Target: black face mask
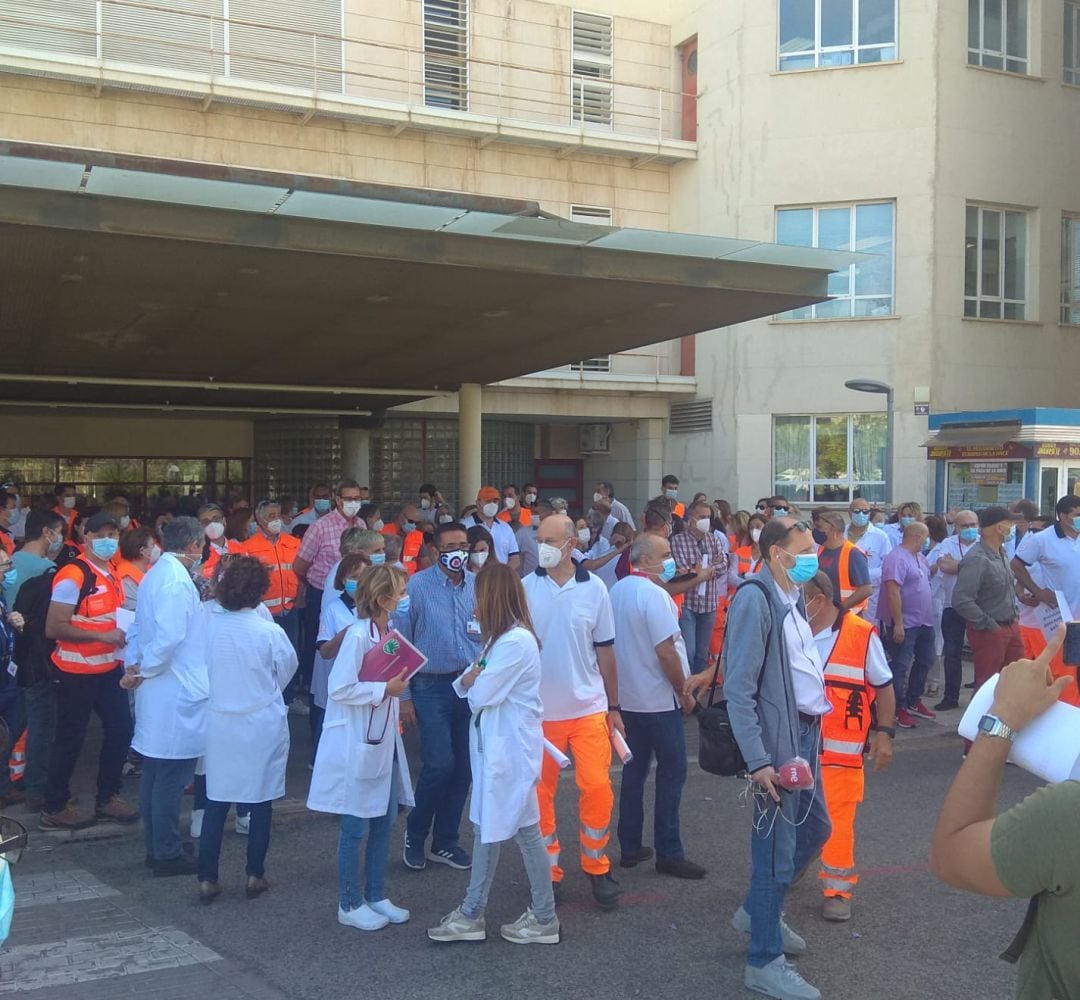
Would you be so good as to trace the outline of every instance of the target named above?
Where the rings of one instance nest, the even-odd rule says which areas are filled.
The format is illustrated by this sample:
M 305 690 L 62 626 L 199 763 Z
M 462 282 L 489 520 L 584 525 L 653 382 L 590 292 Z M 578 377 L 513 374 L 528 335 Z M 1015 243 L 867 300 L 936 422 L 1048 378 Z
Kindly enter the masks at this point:
M 817 529 L 813 529 L 812 534 L 813 540 L 819 545 L 824 545 L 827 540 L 827 535 L 823 530 Z

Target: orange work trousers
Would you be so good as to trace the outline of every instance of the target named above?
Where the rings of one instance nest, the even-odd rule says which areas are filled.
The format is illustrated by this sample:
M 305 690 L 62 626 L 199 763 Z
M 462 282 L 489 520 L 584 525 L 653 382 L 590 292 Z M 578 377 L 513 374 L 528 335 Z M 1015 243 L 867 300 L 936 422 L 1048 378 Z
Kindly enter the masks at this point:
M 1058 700 L 1080 708 L 1080 692 L 1078 688 L 1076 668 L 1065 665 L 1062 658 L 1062 653 L 1060 649 L 1050 662 L 1050 669 L 1055 679 L 1064 676 L 1070 676 L 1073 681 L 1060 696 Z M 1041 629 L 1021 626 L 1021 635 L 1024 647 L 1024 653 L 1027 658 L 1034 659 L 1042 652 L 1046 645 L 1046 641 Z
M 838 896 L 849 900 L 858 881 L 854 855 L 854 824 L 859 803 L 863 801 L 864 785 L 864 771 L 862 767 L 846 767 L 830 765 L 820 767 L 821 780 L 832 828 L 831 835 L 822 850 L 819 876 L 824 896 Z
M 609 839 L 614 798 L 610 777 L 611 756 L 612 752 L 606 714 L 602 712 L 570 720 L 546 721 L 542 725 L 545 737 L 561 751 L 570 753 L 574 761 L 574 773 L 579 793 L 580 855 L 582 869 L 589 874 L 604 874 L 610 870 L 610 861 L 605 852 Z M 555 796 L 560 774 L 559 766 L 545 752 L 543 759 L 541 779 L 538 788 L 541 833 L 550 857 L 552 882 L 560 882 L 565 874 L 560 862 L 560 845 L 556 829 Z

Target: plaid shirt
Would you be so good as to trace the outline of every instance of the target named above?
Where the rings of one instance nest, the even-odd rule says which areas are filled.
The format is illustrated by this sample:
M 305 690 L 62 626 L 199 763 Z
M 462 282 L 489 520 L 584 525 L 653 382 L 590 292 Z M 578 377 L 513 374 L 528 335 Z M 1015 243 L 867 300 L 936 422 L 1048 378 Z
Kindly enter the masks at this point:
M 366 528 L 364 521 L 358 517 L 348 520 L 336 509 L 321 517 L 309 527 L 303 538 L 297 557 L 306 560 L 310 567 L 307 573 L 307 582 L 313 589 L 324 590 L 330 569 L 341 559 L 340 543 L 343 533 L 350 527 Z
M 684 607 L 693 613 L 709 613 L 717 610 L 722 585 L 726 590 L 727 580 L 727 558 L 718 539 L 711 532 L 699 539 L 688 528 L 670 538 L 672 553 L 680 569 L 699 565 L 707 555 L 709 567 L 717 567 L 716 575 L 711 579 L 684 592 Z

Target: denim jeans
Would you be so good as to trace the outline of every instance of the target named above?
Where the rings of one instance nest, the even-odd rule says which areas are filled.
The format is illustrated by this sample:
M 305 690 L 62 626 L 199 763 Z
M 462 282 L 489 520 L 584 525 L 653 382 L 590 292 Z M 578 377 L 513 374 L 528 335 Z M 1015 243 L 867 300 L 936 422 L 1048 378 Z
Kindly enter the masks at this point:
M 56 733 L 57 703 L 57 682 L 47 679 L 38 682 L 20 691 L 24 701 L 27 735 L 27 762 L 23 786 L 28 800 L 32 802 L 43 799 L 53 744 Z
M 313 698 L 309 698 L 310 707 L 309 712 L 309 726 L 311 738 L 311 744 L 310 765 L 314 765 L 318 747 L 321 738 L 325 715 L 325 709 L 314 704 Z
M 299 610 L 300 639 L 299 660 L 299 667 L 286 689 L 286 701 L 291 701 L 299 689 L 310 687 L 320 619 L 323 590 L 308 586 L 305 595 L 305 607 Z
M 346 814 L 341 815 L 338 851 L 339 906 L 346 911 L 356 909 L 365 903 L 379 902 L 385 899 L 385 879 L 390 839 L 398 809 L 398 767 L 396 759 L 393 766 L 390 794 L 387 811 L 382 817 L 364 818 Z M 364 891 L 360 893 L 360 843 L 367 836 L 363 877 Z
M 962 681 L 962 652 L 965 638 L 966 622 L 956 611 L 950 607 L 943 610 L 941 622 L 941 628 L 943 640 L 944 682 L 944 701 L 958 702 Z
M 432 830 L 432 850 L 451 850 L 459 845 L 461 818 L 471 782 L 471 769 L 469 753 L 469 726 L 471 715 L 467 700 L 458 697 L 448 679 L 417 674 L 410 686 L 421 742 L 421 768 L 415 791 L 415 805 L 407 819 L 407 833 L 410 843 L 421 845 Z
M 26 727 L 25 704 L 21 691 L 15 689 L 13 679 L 11 689 L 3 694 L 3 706 L 0 710 L 0 717 L 6 725 L 7 737 L 6 742 L 0 742 L 0 795 L 6 795 L 10 790 L 11 782 L 9 762 L 14 745 L 22 735 Z
M 183 842 L 180 831 L 180 812 L 184 789 L 192 780 L 197 758 L 185 759 L 168 759 L 143 757 L 139 796 L 140 812 L 143 820 L 146 854 L 158 861 L 172 860 L 180 856 Z
M 517 830 L 513 838 L 521 851 L 530 887 L 532 909 L 540 923 L 549 923 L 555 919 L 555 904 L 551 878 L 550 860 L 537 823 Z M 473 863 L 466 895 L 460 910 L 468 919 L 477 919 L 484 913 L 497 868 L 501 849 L 501 843 L 481 843 L 479 826 L 475 828 Z
M 933 627 L 928 625 L 906 628 L 904 642 L 898 645 L 891 640 L 891 631 L 886 637 L 885 647 L 890 658 L 897 710 L 906 709 L 922 697 L 928 673 L 935 659 L 935 640 Z
M 751 918 L 751 934 L 747 962 L 760 969 L 784 953 L 779 923 L 786 892 L 791 883 L 814 859 L 829 838 L 831 828 L 819 771 L 820 722 L 807 722 L 799 719 L 800 755 L 810 762 L 816 781 L 816 789 L 792 792 L 780 791 L 781 796 L 795 796 L 794 808 L 787 806 L 787 817 L 767 794 L 755 794 L 751 838 L 751 874 L 749 890 L 743 906 Z
M 633 754 L 633 761 L 623 766 L 619 807 L 618 836 L 622 854 L 631 854 L 642 849 L 644 817 L 644 787 L 655 752 L 657 764 L 654 810 L 654 840 L 656 859 L 661 860 L 680 860 L 685 857 L 681 841 L 679 811 L 682 791 L 687 775 L 687 756 L 683 715 L 681 711 L 674 709 L 667 712 L 652 713 L 622 712 L 627 742 Z
M 46 812 L 57 812 L 63 809 L 71 797 L 69 784 L 82 749 L 91 712 L 95 712 L 101 721 L 104 733 L 99 757 L 96 801 L 100 806 L 122 789 L 122 770 L 133 733 L 133 725 L 127 694 L 119 685 L 124 669 L 118 666 L 104 674 L 89 674 L 61 673 L 56 692 L 56 732 L 47 776 L 44 807 Z
M 691 671 L 697 673 L 703 671 L 708 665 L 710 647 L 717 611 L 695 612 L 684 608 L 680 616 L 679 625 L 686 649 Z
M 218 882 L 219 872 L 219 861 L 226 819 L 231 803 L 208 800 L 199 844 L 198 867 L 198 877 L 200 881 Z M 260 877 L 265 874 L 265 860 L 269 846 L 272 814 L 272 801 L 241 805 L 250 812 L 250 828 L 247 840 L 246 875 Z

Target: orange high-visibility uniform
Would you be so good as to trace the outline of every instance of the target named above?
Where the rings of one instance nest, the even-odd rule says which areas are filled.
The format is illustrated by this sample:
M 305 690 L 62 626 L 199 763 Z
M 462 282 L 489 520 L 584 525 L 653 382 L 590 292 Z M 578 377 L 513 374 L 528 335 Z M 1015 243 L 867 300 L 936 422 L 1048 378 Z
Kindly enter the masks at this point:
M 759 572 L 763 561 L 759 559 L 755 567 L 753 559 L 753 545 L 746 545 L 733 550 L 729 558 L 735 560 L 738 575 L 743 579 L 752 572 Z M 733 596 L 737 587 L 729 582 L 728 591 L 728 597 Z
M 11 783 L 23 780 L 26 768 L 26 730 L 24 729 L 21 735 L 14 745 L 8 763 Z
M 1050 662 L 1050 670 L 1054 679 L 1066 676 L 1071 677 L 1074 683 L 1068 685 L 1060 696 L 1058 700 L 1080 708 L 1080 692 L 1077 681 L 1077 669 L 1064 664 L 1060 648 Z M 1045 649 L 1046 639 L 1041 629 L 1028 626 L 1021 626 L 1021 636 L 1024 647 L 1024 656 L 1030 659 L 1035 659 Z
M 673 513 L 677 516 L 681 518 L 685 518 L 686 509 L 684 504 L 680 502 L 676 502 L 673 509 Z
M 850 574 L 850 563 L 851 553 L 858 547 L 849 541 L 845 540 L 842 545 L 838 562 L 837 570 L 839 582 L 839 600 L 844 601 L 849 599 L 858 588 L 853 585 Z M 859 615 L 868 606 L 869 598 L 857 605 L 849 609 Z M 824 551 L 824 546 L 820 546 L 818 551 L 819 555 Z
M 269 539 L 261 530 L 243 544 L 243 553 L 259 560 L 269 572 L 270 581 L 261 601 L 274 616 L 284 615 L 293 609 L 299 593 L 299 581 L 293 568 L 293 564 L 300 550 L 301 540 L 283 531 L 273 540 Z
M 579 793 L 579 834 L 581 867 L 588 874 L 604 874 L 610 870 L 610 861 L 606 854 L 614 799 L 610 776 L 611 746 L 606 714 L 602 712 L 570 720 L 543 722 L 544 736 L 562 752 L 570 751 L 574 760 L 574 773 Z M 540 830 L 549 854 L 552 882 L 560 882 L 565 874 L 560 862 L 560 845 L 556 829 L 555 796 L 561 769 L 550 755 L 544 753 L 538 793 L 540 812 Z
M 86 634 L 103 633 L 116 629 L 116 613 L 124 599 L 121 584 L 116 578 L 101 571 L 91 562 L 81 557 L 57 571 L 53 581 L 53 590 L 62 580 L 70 580 L 81 590 L 84 580 L 83 572 L 74 563 L 79 562 L 93 573 L 96 589 L 75 607 L 70 624 Z M 52 657 L 54 664 L 63 672 L 79 674 L 98 674 L 110 672 L 118 663 L 117 646 L 110 642 L 94 640 L 82 643 L 74 643 L 58 638 Z
M 132 579 L 137 587 L 141 582 L 145 574 L 142 569 L 130 561 L 121 558 L 114 565 L 110 560 L 110 567 L 116 580 L 120 585 L 123 594 L 123 584 L 125 579 Z
M 74 524 L 78 516 L 78 512 L 75 508 L 69 509 L 60 504 L 53 507 L 52 512 L 62 518 L 65 524 L 65 538 L 69 539 L 73 539 L 73 530 Z
M 211 545 L 207 544 L 204 548 L 205 555 L 200 568 L 200 573 L 205 580 L 211 580 L 222 555 Z M 242 543 L 229 539 L 225 541 L 227 554 L 242 554 L 244 551 Z
M 833 830 L 822 850 L 819 876 L 825 896 L 837 896 L 850 899 L 858 880 L 854 855 L 854 823 L 858 805 L 863 799 L 864 783 L 863 752 L 871 721 L 870 705 L 875 696 L 874 688 L 868 683 L 865 671 L 870 642 L 877 629 L 853 612 L 843 613 L 834 647 L 824 668 L 825 692 L 832 706 L 832 711 L 822 717 L 822 746 L 820 774 Z
M 423 546 L 424 537 L 422 531 L 418 529 L 403 534 L 395 524 L 388 524 L 381 529 L 380 533 L 386 535 L 396 535 L 402 537 L 403 544 L 401 561 L 407 573 L 410 577 L 417 571 L 419 556 Z
M 15 547 L 14 541 L 10 534 L 5 530 L 0 530 L 0 545 L 9 556 L 14 555 Z
M 519 505 L 518 508 L 519 514 L 519 526 L 531 526 L 532 522 L 532 511 Z M 503 510 L 497 514 L 497 519 L 509 524 L 511 524 L 513 519 L 509 510 Z

